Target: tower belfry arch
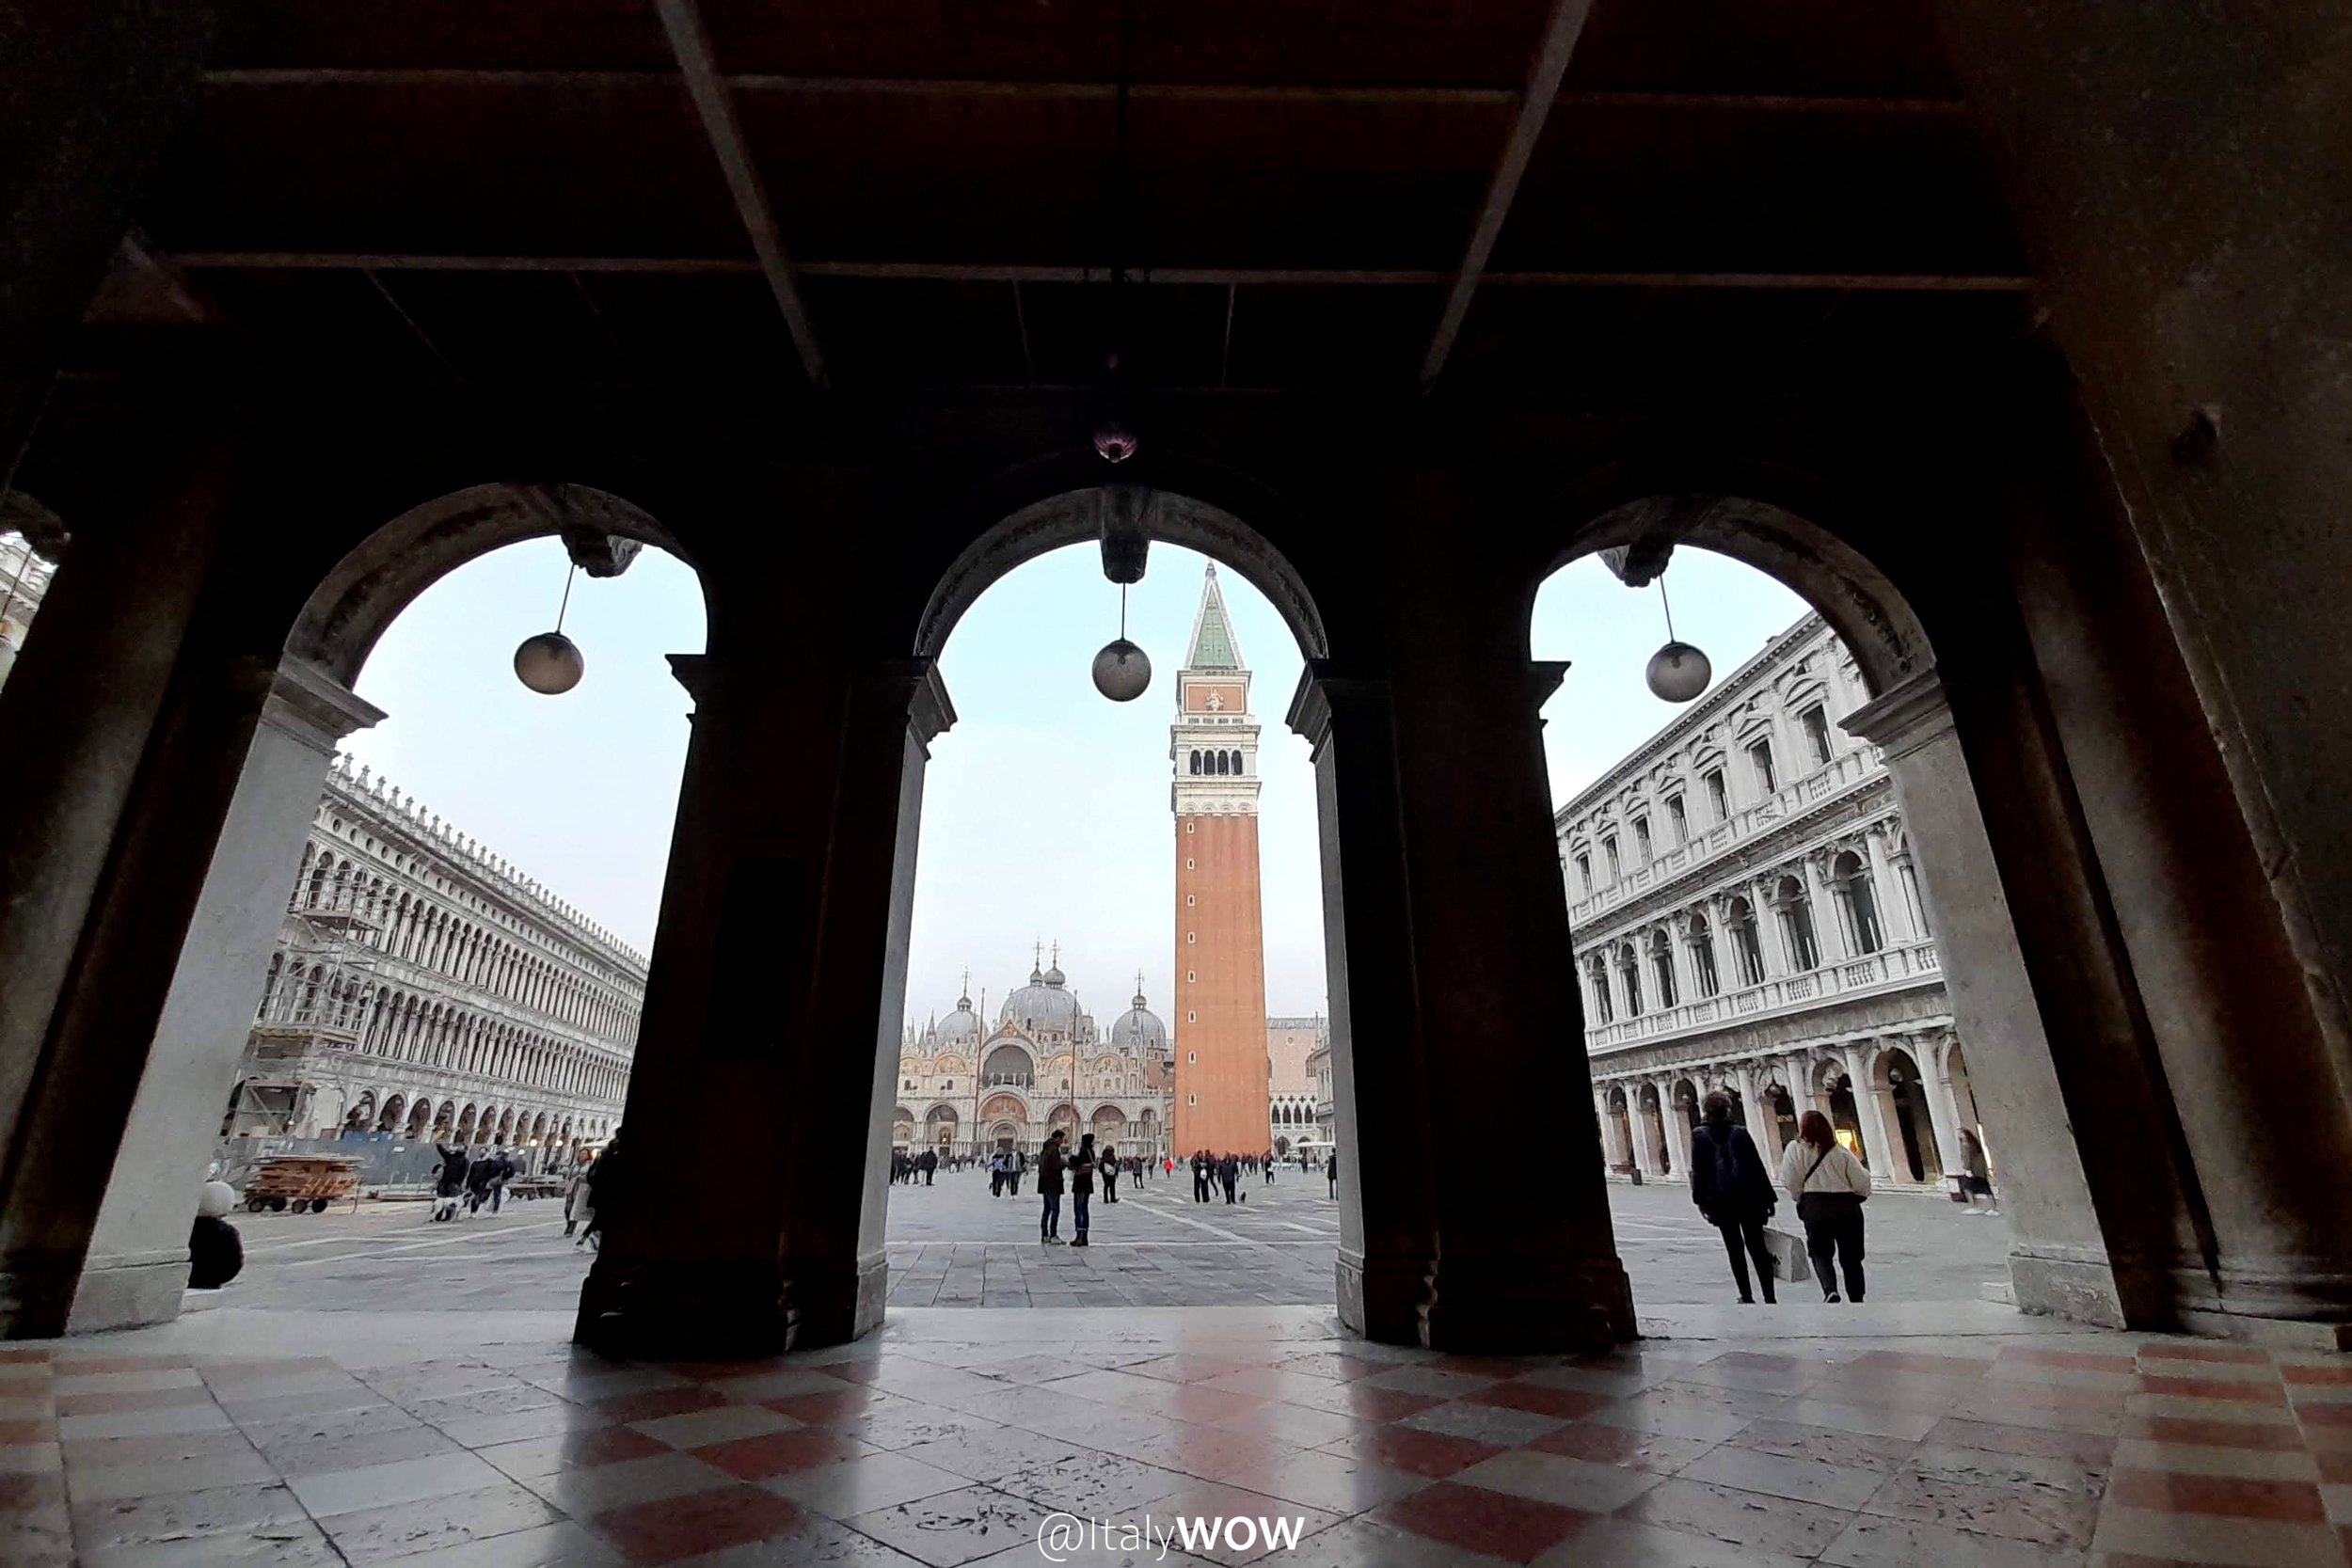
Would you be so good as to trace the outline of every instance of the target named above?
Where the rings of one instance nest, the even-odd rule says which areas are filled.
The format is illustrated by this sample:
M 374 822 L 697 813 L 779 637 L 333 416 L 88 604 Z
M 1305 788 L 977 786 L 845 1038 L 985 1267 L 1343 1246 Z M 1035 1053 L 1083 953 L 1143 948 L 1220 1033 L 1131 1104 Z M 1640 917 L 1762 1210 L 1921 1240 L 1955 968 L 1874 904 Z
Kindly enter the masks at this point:
M 1177 1149 L 1248 1152 L 1261 1148 L 1267 1135 L 1268 1105 L 1263 924 L 1258 832 L 1260 727 L 1249 705 L 1250 678 L 1213 565 L 1208 566 L 1184 664 L 1177 673 L 1170 751 L 1176 867 L 1173 1134 Z

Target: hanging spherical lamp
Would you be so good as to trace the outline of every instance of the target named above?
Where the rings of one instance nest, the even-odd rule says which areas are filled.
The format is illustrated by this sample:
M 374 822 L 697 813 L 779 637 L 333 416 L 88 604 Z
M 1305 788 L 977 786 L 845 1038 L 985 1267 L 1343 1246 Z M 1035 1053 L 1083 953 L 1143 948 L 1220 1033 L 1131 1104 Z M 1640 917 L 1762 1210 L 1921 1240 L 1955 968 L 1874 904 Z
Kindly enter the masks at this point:
M 1711 664 L 1706 655 L 1694 645 L 1679 641 L 1670 641 L 1653 655 L 1646 667 L 1646 683 L 1653 693 L 1661 700 L 1680 705 L 1693 700 L 1706 690 L 1711 679 Z
M 1151 679 L 1151 665 L 1147 655 L 1139 646 L 1122 636 L 1103 647 L 1094 657 L 1091 669 L 1093 683 L 1102 695 L 1114 702 L 1129 702 L 1138 697 L 1148 689 Z
M 520 682 L 533 691 L 545 695 L 562 695 L 577 686 L 584 674 L 584 657 L 576 644 L 562 632 L 550 631 L 529 637 L 518 645 L 514 656 L 514 670 Z
M 1645 677 L 1649 689 L 1661 700 L 1677 705 L 1690 703 L 1704 692 L 1711 681 L 1711 663 L 1700 649 L 1675 637 L 1670 607 L 1661 573 L 1658 581 L 1669 641 L 1655 653 L 1647 663 Z
M 525 639 L 517 647 L 512 662 L 517 678 L 530 689 L 543 695 L 562 695 L 577 686 L 584 674 L 584 657 L 576 644 L 561 631 L 576 570 L 576 563 L 568 573 L 555 629 Z

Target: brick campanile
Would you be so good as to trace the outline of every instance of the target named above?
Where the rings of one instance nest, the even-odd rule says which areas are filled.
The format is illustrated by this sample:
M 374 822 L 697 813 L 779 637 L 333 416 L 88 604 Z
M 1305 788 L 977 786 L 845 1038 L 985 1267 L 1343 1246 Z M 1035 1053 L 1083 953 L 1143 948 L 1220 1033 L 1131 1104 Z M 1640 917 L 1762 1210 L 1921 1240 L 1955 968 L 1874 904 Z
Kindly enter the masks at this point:
M 1181 1159 L 1199 1149 L 1244 1154 L 1263 1149 L 1269 1137 L 1269 1081 L 1258 834 L 1258 726 L 1248 705 L 1249 681 L 1213 567 L 1209 567 L 1186 659 L 1177 677 L 1177 719 L 1171 728 L 1176 866 L 1173 1152 Z

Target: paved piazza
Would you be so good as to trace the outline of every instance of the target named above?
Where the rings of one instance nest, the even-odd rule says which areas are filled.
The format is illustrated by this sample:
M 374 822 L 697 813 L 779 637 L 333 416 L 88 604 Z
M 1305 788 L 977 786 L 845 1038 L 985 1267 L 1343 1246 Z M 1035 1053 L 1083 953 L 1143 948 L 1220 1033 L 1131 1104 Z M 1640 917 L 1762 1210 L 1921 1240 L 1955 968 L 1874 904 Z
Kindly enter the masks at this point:
M 1816 1303 L 1772 1313 L 1690 1307 L 1714 1330 L 1585 1357 L 1445 1355 L 1348 1339 L 1326 1310 L 1302 1307 L 1000 1312 L 911 1308 L 859 1343 L 747 1362 L 623 1363 L 564 1343 L 566 1314 L 200 1312 L 155 1329 L 0 1350 L 0 1560 L 14 1568 L 1037 1568 L 1045 1561 L 1123 1568 L 2345 1568 L 2336 1510 L 2352 1448 L 2352 1379 L 2337 1355 L 2087 1331 L 1979 1304 L 1874 1305 L 1841 1312 Z M 1862 1338 L 1759 1338 L 1807 1320 Z
M 1337 1211 L 1320 1180 L 1284 1171 L 1273 1186 L 1250 1185 L 1248 1204 L 1192 1204 L 1186 1180 L 1123 1185 L 1119 1205 L 1094 1200 L 1093 1245 L 1081 1252 L 1036 1243 L 1037 1198 L 1025 1186 L 1020 1199 L 990 1199 L 982 1172 L 942 1174 L 934 1186 L 892 1189 L 889 1236 L 893 1307 L 1046 1307 L 1321 1305 L 1330 1302 Z M 570 1309 L 589 1257 L 563 1238 L 559 1206 L 541 1200 L 441 1226 L 425 1223 L 423 1204 L 371 1205 L 317 1215 L 234 1215 L 248 1249 L 246 1272 L 216 1299 L 224 1307 L 304 1309 Z M 1878 1302 L 1975 1300 L 1980 1284 L 2004 1279 L 2005 1221 L 1967 1216 L 1941 1198 L 1885 1194 L 1869 1204 L 1871 1295 Z M 1709 1305 L 1731 1299 L 1724 1250 L 1677 1186 L 1611 1186 L 1620 1244 L 1640 1306 Z M 1810 1286 L 1790 1288 L 1791 1297 L 1810 1297 Z

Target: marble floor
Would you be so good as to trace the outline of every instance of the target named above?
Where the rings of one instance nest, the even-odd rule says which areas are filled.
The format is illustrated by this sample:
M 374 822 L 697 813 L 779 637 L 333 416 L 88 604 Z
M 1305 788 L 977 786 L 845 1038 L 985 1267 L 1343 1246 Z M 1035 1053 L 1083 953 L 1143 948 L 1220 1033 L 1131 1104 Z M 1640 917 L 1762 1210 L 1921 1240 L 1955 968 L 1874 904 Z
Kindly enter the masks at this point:
M 2211 1564 L 2344 1568 L 2352 1533 L 2352 1356 L 2075 1331 L 1999 1311 L 1873 1306 L 1867 1314 L 1779 1313 L 1767 1338 L 1738 1312 L 1689 1313 L 1636 1346 L 1606 1356 L 1475 1357 L 1371 1345 L 1345 1337 L 1327 1312 L 1303 1307 L 898 1312 L 868 1341 L 800 1355 L 722 1365 L 617 1362 L 568 1347 L 560 1314 L 216 1313 L 135 1334 L 0 1350 L 0 1561 L 12 1565 L 374 1564 L 482 1568 L 569 1564 L 1299 1563 L 1320 1568 L 1523 1563 L 1707 1568 L 1719 1564 Z

